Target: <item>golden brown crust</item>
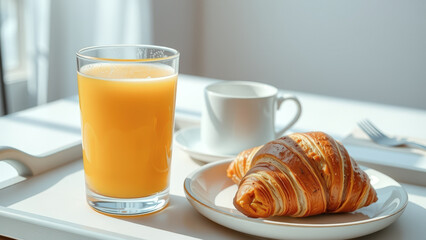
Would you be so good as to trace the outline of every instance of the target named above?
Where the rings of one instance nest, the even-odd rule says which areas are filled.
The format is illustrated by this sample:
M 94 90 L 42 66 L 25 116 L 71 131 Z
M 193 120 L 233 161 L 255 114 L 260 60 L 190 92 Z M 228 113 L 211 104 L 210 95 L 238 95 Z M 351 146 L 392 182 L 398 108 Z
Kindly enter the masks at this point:
M 255 147 L 242 151 L 236 158 L 229 166 L 227 170 L 227 176 L 233 180 L 236 184 L 239 184 L 243 176 L 247 173 L 251 166 L 251 164 L 253 157 L 262 146 L 257 146 L 259 147 Z
M 239 184 L 239 188 L 234 200 L 234 204 L 238 210 L 250 217 L 288 216 L 301 217 L 315 215 L 323 213 L 350 212 L 362 207 L 369 205 L 377 200 L 376 192 L 370 184 L 367 174 L 360 169 L 357 164 L 348 154 L 344 147 L 327 134 L 320 132 L 310 132 L 308 133 L 295 133 L 270 142 L 265 145 L 243 151 L 229 166 L 227 174 L 235 183 Z

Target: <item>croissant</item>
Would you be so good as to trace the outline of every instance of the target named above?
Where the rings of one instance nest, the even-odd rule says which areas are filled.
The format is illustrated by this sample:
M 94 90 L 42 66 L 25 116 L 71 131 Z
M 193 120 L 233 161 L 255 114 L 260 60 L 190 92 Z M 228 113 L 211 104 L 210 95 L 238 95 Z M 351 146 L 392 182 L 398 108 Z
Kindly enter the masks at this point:
M 270 142 L 264 145 L 241 152 L 229 166 L 226 175 L 239 185 L 238 190 L 234 198 L 234 206 L 241 212 L 249 217 L 259 217 L 282 216 L 303 217 L 326 213 L 352 212 L 362 207 L 367 206 L 377 201 L 377 195 L 371 184 L 368 176 L 348 154 L 342 144 L 323 132 L 311 132 L 307 133 L 295 133 Z

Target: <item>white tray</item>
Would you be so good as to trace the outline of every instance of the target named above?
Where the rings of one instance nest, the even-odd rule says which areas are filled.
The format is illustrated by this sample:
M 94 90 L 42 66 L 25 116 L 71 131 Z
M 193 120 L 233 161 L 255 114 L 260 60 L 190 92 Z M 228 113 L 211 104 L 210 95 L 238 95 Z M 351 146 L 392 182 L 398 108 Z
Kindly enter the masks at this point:
M 53 157 L 47 154 L 34 160 L 26 159 L 27 155 L 10 150 L 7 156 L 13 158 L 19 157 L 25 165 L 15 164 L 22 176 L 12 179 L 6 183 L 9 187 L 0 186 L 0 235 L 21 239 L 254 239 L 253 236 L 243 234 L 229 229 L 212 222 L 198 213 L 189 203 L 185 197 L 183 186 L 185 178 L 194 170 L 204 164 L 192 159 L 184 152 L 177 149 L 173 152 L 171 183 L 171 201 L 169 206 L 164 210 L 158 213 L 146 216 L 127 218 L 116 218 L 103 215 L 94 211 L 86 204 L 83 168 L 81 158 L 81 150 L 79 144 L 72 144 L 61 151 L 57 151 Z M 188 120 L 176 122 L 178 127 L 186 127 L 194 124 L 193 117 Z M 379 232 L 373 236 L 393 236 L 392 229 Z M 420 216 L 421 211 L 413 210 L 410 216 Z M 408 222 L 406 218 L 398 224 L 404 223 L 405 229 Z
M 213 223 L 196 212 L 185 198 L 183 187 L 184 179 L 190 172 L 199 167 L 202 163 L 191 160 L 184 152 L 178 150 L 173 153 L 171 182 L 170 189 L 171 197 L 169 206 L 164 210 L 151 215 L 136 217 L 114 217 L 103 215 L 91 209 L 86 202 L 85 195 L 84 177 L 82 159 L 76 160 L 33 177 L 29 177 L 22 181 L 0 190 L 0 235 L 21 239 L 169 239 L 251 239 L 252 236 L 245 235 Z

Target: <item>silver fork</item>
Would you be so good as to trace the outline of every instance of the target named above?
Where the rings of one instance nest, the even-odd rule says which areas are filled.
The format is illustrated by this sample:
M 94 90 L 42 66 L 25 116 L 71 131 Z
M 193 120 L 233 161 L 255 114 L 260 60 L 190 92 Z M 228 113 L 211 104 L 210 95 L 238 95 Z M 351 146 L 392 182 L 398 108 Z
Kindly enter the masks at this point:
M 386 135 L 375 126 L 368 120 L 363 120 L 358 123 L 358 126 L 375 142 L 379 144 L 392 147 L 399 146 L 406 146 L 415 147 L 424 150 L 426 150 L 426 146 L 401 138 L 389 137 Z

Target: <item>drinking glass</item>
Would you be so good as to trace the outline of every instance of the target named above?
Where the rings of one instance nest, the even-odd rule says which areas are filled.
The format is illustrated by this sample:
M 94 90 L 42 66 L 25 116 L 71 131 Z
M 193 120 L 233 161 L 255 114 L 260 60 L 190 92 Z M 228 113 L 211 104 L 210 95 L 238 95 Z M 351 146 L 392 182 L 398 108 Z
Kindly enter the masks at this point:
M 169 182 L 172 151 L 172 142 L 179 57 L 178 51 L 165 47 L 145 45 L 115 45 L 111 46 L 95 46 L 82 49 L 77 52 L 77 73 L 82 135 L 82 143 L 87 202 L 92 208 L 103 213 L 118 215 L 140 215 L 158 211 L 167 206 L 169 199 Z

